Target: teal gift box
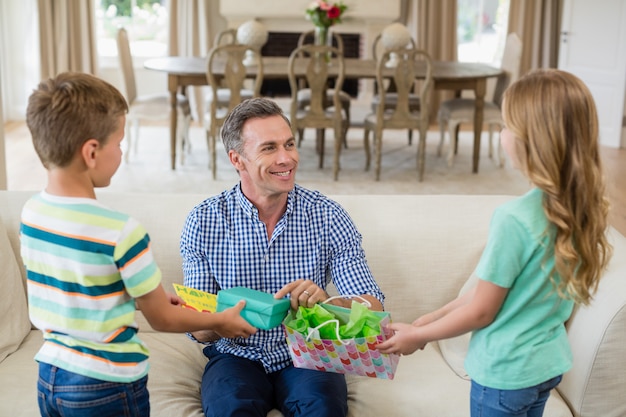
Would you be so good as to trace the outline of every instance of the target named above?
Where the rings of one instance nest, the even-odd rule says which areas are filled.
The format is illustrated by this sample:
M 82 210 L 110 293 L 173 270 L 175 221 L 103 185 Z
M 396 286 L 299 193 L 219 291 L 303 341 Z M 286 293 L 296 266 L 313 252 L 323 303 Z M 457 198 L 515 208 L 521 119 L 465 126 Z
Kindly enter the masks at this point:
M 272 294 L 243 287 L 235 287 L 218 291 L 217 298 L 217 312 L 233 307 L 242 299 L 246 301 L 246 304 L 240 315 L 253 326 L 260 329 L 268 330 L 280 325 L 282 321 L 287 315 L 291 302 L 287 299 L 275 299 Z

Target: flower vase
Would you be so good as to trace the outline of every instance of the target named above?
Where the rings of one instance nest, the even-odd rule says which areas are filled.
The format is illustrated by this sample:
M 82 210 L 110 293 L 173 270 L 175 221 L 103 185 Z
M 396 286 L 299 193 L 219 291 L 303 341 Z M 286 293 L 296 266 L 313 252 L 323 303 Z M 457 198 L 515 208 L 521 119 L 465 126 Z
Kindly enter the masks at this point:
M 332 46 L 332 38 L 329 33 L 329 26 L 315 26 L 314 39 L 314 43 L 319 46 L 323 45 Z M 330 51 L 329 53 L 325 54 L 325 60 L 327 63 L 330 62 L 332 54 Z

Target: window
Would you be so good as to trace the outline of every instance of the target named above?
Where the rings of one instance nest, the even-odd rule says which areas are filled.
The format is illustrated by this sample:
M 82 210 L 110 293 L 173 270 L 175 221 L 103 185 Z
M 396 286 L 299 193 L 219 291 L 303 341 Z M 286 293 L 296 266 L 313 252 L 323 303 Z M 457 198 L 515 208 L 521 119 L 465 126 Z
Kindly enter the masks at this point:
M 457 0 L 457 22 L 458 60 L 462 62 L 480 62 L 500 66 L 506 35 L 508 22 L 509 0 Z
M 168 29 L 169 14 L 166 0 L 92 0 L 95 2 L 97 47 L 100 59 L 105 62 L 117 57 L 116 35 L 118 28 L 123 27 L 127 29 L 129 36 L 131 51 L 133 56 L 147 58 L 167 55 Z

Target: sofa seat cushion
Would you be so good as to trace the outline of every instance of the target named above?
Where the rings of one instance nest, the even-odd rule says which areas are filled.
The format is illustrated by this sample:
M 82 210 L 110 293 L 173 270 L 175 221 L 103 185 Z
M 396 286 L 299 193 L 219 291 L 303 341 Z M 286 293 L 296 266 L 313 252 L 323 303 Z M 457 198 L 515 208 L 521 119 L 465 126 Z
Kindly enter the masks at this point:
M 428 345 L 424 350 L 402 358 L 393 381 L 347 375 L 349 407 L 349 417 L 363 417 L 389 415 L 391 409 L 394 415 L 452 416 L 456 417 L 469 416 L 469 397 L 470 383 L 456 376 L 448 367 L 435 347 Z M 206 362 L 201 345 L 193 343 L 183 335 L 149 332 L 140 332 L 140 336 L 151 350 L 149 381 L 148 385 L 151 398 L 159 398 L 158 405 L 152 406 L 151 417 L 183 416 L 188 417 L 203 417 L 200 400 L 200 383 Z M 0 416 L 29 416 L 38 415 L 36 394 L 37 364 L 33 359 L 42 342 L 41 331 L 33 330 L 27 336 L 19 350 L 0 363 L 0 384 L 3 388 L 3 396 L 13 400 L 0 402 Z M 568 408 L 557 392 L 553 392 L 548 402 L 545 415 L 553 417 L 573 417 Z M 277 417 L 281 414 L 274 410 L 267 417 Z M 446 392 L 440 391 L 445 386 Z
M 348 376 L 349 416 L 354 417 L 382 416 L 391 415 L 389 410 L 393 410 L 393 415 L 406 416 L 469 417 L 470 382 L 459 377 L 449 369 L 435 345 L 427 345 L 425 349 L 401 358 L 394 380 L 386 380 Z M 557 417 L 573 417 L 567 405 L 554 390 L 546 406 L 546 415 Z
M 140 332 L 139 337 L 148 346 L 150 353 L 150 368 L 148 380 L 148 387 L 151 397 L 159 398 L 158 409 L 153 408 L 150 416 L 157 417 L 175 416 L 198 417 L 204 417 L 200 400 L 200 389 L 202 377 L 207 360 L 202 351 L 203 346 L 190 340 L 186 335 L 154 332 Z
M 349 405 L 349 415 L 353 417 L 390 415 L 390 409 L 396 416 L 458 416 L 469 415 L 469 399 L 470 383 L 458 377 L 449 369 L 438 351 L 432 345 L 427 345 L 423 351 L 418 351 L 411 355 L 401 357 L 393 380 L 387 380 L 359 377 L 348 377 Z M 446 386 L 446 390 L 443 394 L 440 388 Z M 353 392 L 358 395 L 352 396 Z

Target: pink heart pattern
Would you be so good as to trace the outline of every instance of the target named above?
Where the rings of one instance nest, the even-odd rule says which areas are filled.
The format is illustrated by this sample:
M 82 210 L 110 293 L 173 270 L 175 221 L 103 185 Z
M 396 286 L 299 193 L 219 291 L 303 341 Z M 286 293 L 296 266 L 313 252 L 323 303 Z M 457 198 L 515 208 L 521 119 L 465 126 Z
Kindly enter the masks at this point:
M 308 342 L 303 335 L 283 325 L 290 354 L 295 367 L 330 372 L 355 375 L 393 380 L 400 356 L 393 354 L 382 354 L 374 347 L 390 335 L 385 326 L 381 326 L 383 330 L 382 335 L 344 340 L 348 344 L 344 344 L 337 340 L 328 340 L 312 339 Z

